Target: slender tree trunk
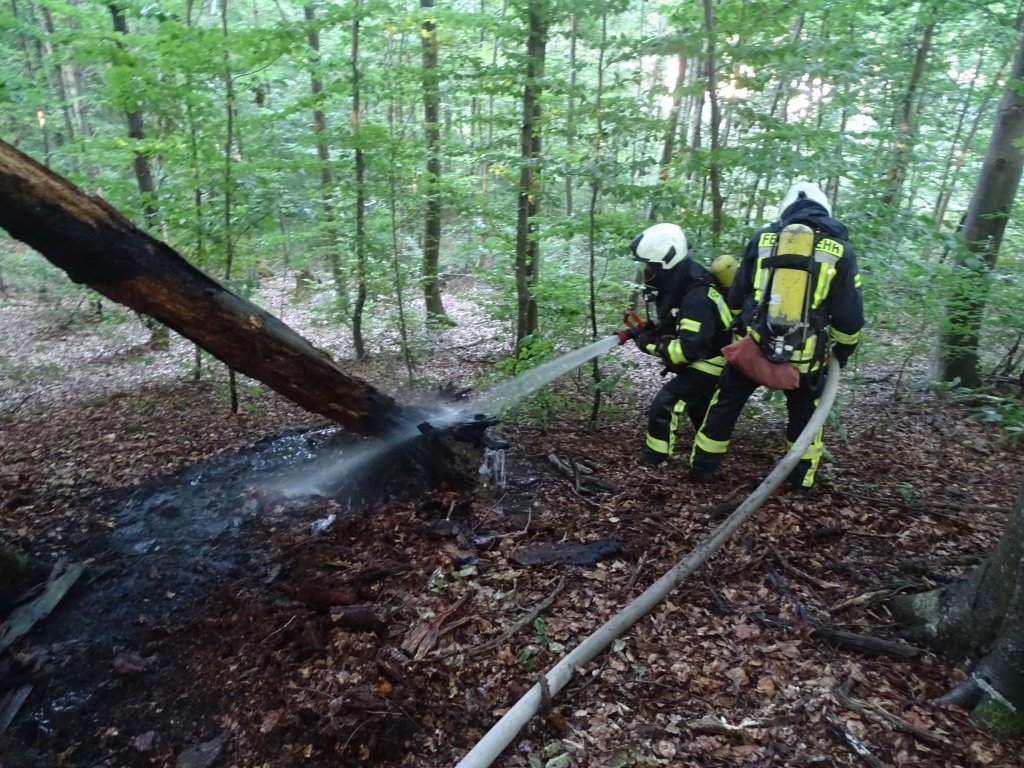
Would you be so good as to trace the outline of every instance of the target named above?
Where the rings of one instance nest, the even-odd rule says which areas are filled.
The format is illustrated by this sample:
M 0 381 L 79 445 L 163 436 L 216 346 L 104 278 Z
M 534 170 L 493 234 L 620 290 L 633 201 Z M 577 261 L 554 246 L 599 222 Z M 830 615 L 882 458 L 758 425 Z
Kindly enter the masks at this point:
M 672 92 L 672 101 L 663 136 L 661 155 L 659 165 L 658 191 L 648 213 L 648 220 L 653 223 L 669 215 L 668 207 L 661 200 L 666 196 L 670 172 L 670 166 L 675 150 L 675 144 L 683 101 L 682 94 L 685 81 L 687 60 L 686 56 L 681 52 L 676 56 L 677 70 Z
M 953 167 L 948 177 L 944 174 L 934 212 L 933 219 L 938 226 L 944 221 L 950 200 L 962 169 L 982 120 L 987 113 L 989 103 L 996 88 L 987 88 L 978 106 L 974 110 L 969 110 L 969 98 L 974 86 L 973 78 L 960 117 L 961 126 L 969 111 L 974 111 L 974 119 L 966 136 L 959 146 Z M 994 79 L 995 83 L 1002 82 L 1003 74 L 1013 55 L 1012 51 L 1008 51 Z M 955 151 L 955 142 L 951 142 L 951 152 Z M 957 136 L 959 136 L 960 125 L 958 125 Z M 981 54 L 979 54 L 979 66 L 981 61 Z
M 320 41 L 314 5 L 308 3 L 302 7 L 307 25 L 307 44 L 312 52 L 311 93 L 313 100 L 313 129 L 316 143 L 320 174 L 320 191 L 328 258 L 337 301 L 342 314 L 348 314 L 348 291 L 339 253 L 340 232 L 332 201 L 334 190 L 334 178 L 330 162 L 330 149 L 325 137 L 327 128 L 326 117 L 322 107 L 323 82 L 321 78 Z
M 996 263 L 1002 239 L 1020 183 L 1024 160 L 1019 144 L 1024 135 L 1024 97 L 1016 85 L 1024 75 L 1024 40 L 1020 41 L 1006 90 L 999 105 L 996 120 L 976 186 L 963 223 L 962 236 L 967 251 L 958 257 L 954 273 L 955 279 L 940 339 L 938 366 L 943 381 L 959 381 L 963 387 L 974 388 L 980 385 L 979 363 L 979 339 L 989 287 L 989 276 Z
M 481 164 L 481 194 L 483 198 L 484 222 L 485 228 L 489 229 L 490 217 L 490 175 L 491 165 L 490 161 L 485 159 Z M 494 143 L 495 103 L 494 89 L 489 89 L 487 101 L 486 142 L 487 151 L 491 152 Z M 491 45 L 491 51 L 490 66 L 492 71 L 496 69 L 498 64 L 500 48 L 500 37 L 496 34 Z M 486 250 L 481 249 L 481 253 L 478 260 L 479 269 L 486 269 L 489 265 L 490 259 Z M 507 0 L 502 0 L 501 7 L 500 20 L 504 22 L 507 11 Z
M 540 265 L 540 251 L 534 218 L 538 214 L 541 185 L 541 111 L 540 100 L 549 21 L 547 0 L 529 0 L 527 8 L 528 20 L 528 35 L 525 80 L 523 92 L 523 119 L 521 135 L 521 164 L 518 197 L 516 256 L 516 278 L 518 305 L 516 339 L 517 345 L 537 330 L 537 307 L 533 289 L 539 277 Z
M 128 137 L 136 144 L 133 154 L 133 168 L 142 203 L 147 229 L 157 231 L 159 227 L 158 209 L 156 203 L 156 190 L 148 154 L 142 147 L 145 138 L 143 110 L 137 107 L 126 111 Z M 142 319 L 150 333 L 149 346 L 158 349 L 164 349 L 170 346 L 170 334 L 166 327 L 143 315 Z M 108 7 L 112 17 L 113 28 L 118 37 L 116 43 L 122 50 L 127 48 L 128 25 L 121 7 L 111 3 Z
M 896 615 L 918 638 L 956 662 L 968 662 L 971 668 L 970 677 L 948 694 L 943 701 L 972 709 L 972 715 L 984 728 L 1005 735 L 1024 734 L 1024 486 L 1022 482 L 1021 490 L 1002 537 L 986 560 L 965 578 L 929 592 L 899 598 L 894 605 Z
M 591 339 L 596 341 L 598 333 L 597 302 L 597 271 L 596 266 L 597 234 L 597 219 L 598 207 L 603 185 L 601 173 L 601 162 L 603 154 L 603 101 L 604 71 L 607 42 L 608 7 L 607 0 L 601 0 L 601 36 L 598 53 L 595 89 L 593 95 L 594 102 L 593 115 L 595 123 L 592 162 L 591 192 L 588 213 L 588 311 L 591 329 Z M 590 429 L 596 429 L 600 412 L 602 397 L 600 384 L 603 378 L 599 358 L 594 358 L 591 363 L 594 392 L 588 425 Z
M 571 157 L 576 138 L 576 105 L 575 100 L 578 76 L 577 48 L 578 38 L 578 18 L 576 13 L 571 13 L 569 39 L 569 85 L 566 103 L 566 152 Z M 573 174 L 565 173 L 565 209 L 567 218 L 571 220 L 574 210 L 573 185 Z
M 690 129 L 690 150 L 696 154 L 702 146 L 703 116 L 706 91 L 706 87 L 696 96 L 692 111 L 693 119 Z M 697 76 L 706 80 L 710 75 L 706 72 L 706 61 L 699 63 Z M 687 175 L 688 181 L 693 182 L 698 178 L 698 168 L 692 165 Z
M 913 147 L 917 137 L 915 101 L 917 92 L 924 74 L 936 24 L 936 9 L 931 6 L 922 9 L 925 22 L 915 56 L 914 65 L 893 126 L 895 135 L 887 172 L 886 189 L 882 199 L 882 204 L 888 208 L 895 208 L 899 206 L 906 174 L 913 158 Z
M 192 99 L 186 96 L 185 103 L 185 112 L 189 141 L 189 154 L 193 171 L 193 192 L 192 196 L 194 244 L 195 251 L 194 264 L 203 270 L 206 265 L 206 214 L 203 191 L 203 168 L 200 158 L 200 145 L 199 130 Z M 203 350 L 200 345 L 194 344 L 192 379 L 198 382 L 202 379 Z M 186 0 L 186 26 L 192 29 L 194 4 L 192 0 Z M 193 82 L 191 73 L 186 75 L 187 90 L 189 94 L 193 93 Z
M 225 251 L 225 260 L 224 279 L 230 280 L 233 266 L 234 254 L 233 211 L 233 154 L 235 147 L 234 118 L 236 106 L 235 102 L 234 81 L 230 56 L 230 42 L 228 20 L 228 0 L 220 0 L 221 24 L 224 43 L 223 64 L 223 76 L 225 91 L 226 122 L 224 146 L 223 169 L 224 198 L 223 203 L 223 239 Z M 239 413 L 239 400 L 235 369 L 229 366 L 229 392 L 231 413 Z
M 133 168 L 137 183 L 143 203 L 143 210 L 147 226 L 155 231 L 157 227 L 157 209 L 155 203 L 155 186 L 148 156 L 140 145 L 145 139 L 143 111 L 139 108 L 126 111 L 128 135 L 135 144 Z M 112 3 L 108 7 L 112 17 L 114 31 L 118 34 L 117 45 L 124 50 L 129 29 L 122 8 Z
M 719 147 L 719 134 L 721 119 L 717 95 L 716 58 L 716 34 L 714 8 L 712 0 L 704 0 L 706 48 L 705 74 L 707 79 L 706 90 L 710 108 L 710 122 L 709 126 L 710 142 L 710 154 L 709 175 L 712 205 L 712 235 L 716 241 L 722 231 L 724 199 L 721 190 L 721 165 L 717 155 Z
M 356 0 L 352 31 L 351 57 L 352 77 L 352 134 L 355 147 L 354 156 L 355 178 L 355 230 L 354 245 L 356 253 L 357 285 L 356 299 L 352 314 L 352 327 L 356 359 L 365 359 L 367 352 L 362 332 L 363 314 L 367 297 L 367 277 L 365 223 L 365 160 L 361 144 L 360 129 L 361 111 L 360 96 L 361 82 L 359 37 L 362 8 L 362 0 Z
M 404 290 L 405 278 L 401 260 L 402 249 L 400 244 L 398 223 L 399 149 L 404 143 L 404 132 L 396 132 L 394 95 L 393 91 L 388 104 L 387 118 L 390 158 L 388 180 L 392 258 L 392 263 L 398 312 L 401 349 L 407 372 L 407 383 L 413 383 L 415 365 L 409 343 L 407 323 L 405 309 Z M 391 36 L 388 40 L 388 69 L 392 71 L 398 68 L 392 59 Z
M 46 58 L 43 41 L 38 38 L 32 40 L 27 36 L 22 36 L 26 72 L 34 83 L 41 95 L 35 105 L 37 124 L 39 128 L 44 160 L 47 165 L 52 163 L 49 119 L 49 89 L 45 72 L 46 64 Z M 25 20 L 32 25 L 37 23 L 30 4 Z M 12 8 L 15 18 L 19 18 L 15 0 L 12 0 Z
M 440 92 L 438 66 L 438 40 L 435 20 L 430 13 L 434 6 L 434 0 L 420 0 L 420 6 L 426 14 L 421 27 L 422 53 L 422 81 L 424 112 L 424 126 L 427 154 L 427 165 L 424 180 L 424 233 L 422 275 L 421 279 L 428 325 L 441 327 L 454 325 L 445 312 L 440 292 L 439 267 L 442 209 L 442 199 L 440 187 L 441 173 L 441 147 L 439 125 Z
M 53 68 L 53 79 L 60 101 L 66 135 L 57 143 L 69 143 L 75 139 L 75 124 L 72 116 L 71 95 L 72 88 L 68 76 L 66 65 L 54 63 Z M 55 29 L 51 10 L 45 5 L 41 5 L 40 10 L 42 15 L 44 30 L 46 34 L 43 39 L 44 51 L 51 59 L 56 60 L 52 40 L 55 36 Z

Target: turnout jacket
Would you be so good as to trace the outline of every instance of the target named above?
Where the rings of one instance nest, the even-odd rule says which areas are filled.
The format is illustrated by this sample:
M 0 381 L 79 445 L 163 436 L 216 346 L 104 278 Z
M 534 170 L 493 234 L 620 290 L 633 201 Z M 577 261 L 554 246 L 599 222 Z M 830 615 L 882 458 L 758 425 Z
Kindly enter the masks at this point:
M 720 350 L 732 340 L 728 329 L 732 322 L 733 315 L 712 274 L 702 266 L 689 258 L 669 272 L 670 283 L 656 287 L 656 333 L 662 340 L 658 345 L 645 348 L 649 353 L 660 355 L 668 370 L 678 373 L 688 367 L 718 377 L 726 362 Z
M 864 319 L 861 280 L 854 251 L 848 240 L 848 231 L 845 225 L 828 215 L 823 207 L 814 201 L 803 199 L 788 207 L 781 219 L 757 231 L 747 244 L 741 263 L 727 297 L 728 307 L 740 312 L 743 327 L 758 340 L 760 329 L 752 327 L 754 316 L 768 272 L 761 262 L 771 248 L 765 248 L 784 227 L 794 223 L 805 224 L 815 231 L 817 240 L 815 259 L 820 262 L 815 286 L 813 310 L 821 317 L 833 346 L 833 353 L 842 365 L 857 346 Z M 827 350 L 819 348 L 819 337 L 812 336 L 792 360 L 802 374 L 821 368 Z

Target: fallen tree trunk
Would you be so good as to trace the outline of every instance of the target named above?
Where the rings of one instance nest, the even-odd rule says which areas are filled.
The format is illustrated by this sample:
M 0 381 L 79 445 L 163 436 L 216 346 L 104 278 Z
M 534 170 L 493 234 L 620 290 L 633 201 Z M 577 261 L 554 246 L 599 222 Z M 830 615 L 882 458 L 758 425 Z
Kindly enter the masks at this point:
M 17 239 L 33 247 L 77 283 L 84 284 L 108 298 L 158 320 L 212 354 L 234 370 L 258 380 L 304 408 L 328 418 L 359 434 L 374 435 L 390 432 L 404 421 L 402 407 L 367 383 L 342 371 L 325 351 L 316 348 L 278 319 L 201 272 L 171 248 L 140 230 L 104 200 L 90 196 L 5 142 L 0 141 L 0 225 Z

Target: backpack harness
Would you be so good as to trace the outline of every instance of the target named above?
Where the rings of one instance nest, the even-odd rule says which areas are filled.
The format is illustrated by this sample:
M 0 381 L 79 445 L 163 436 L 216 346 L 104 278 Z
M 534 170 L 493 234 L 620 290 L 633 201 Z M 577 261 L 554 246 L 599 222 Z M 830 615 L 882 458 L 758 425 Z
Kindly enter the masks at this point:
M 755 307 L 751 323 L 751 333 L 767 360 L 776 363 L 792 362 L 805 372 L 812 370 L 824 359 L 827 346 L 825 335 L 826 317 L 823 306 L 836 272 L 836 265 L 844 250 L 841 244 L 806 225 L 796 223 L 785 226 L 780 232 L 763 232 L 758 241 L 758 262 L 754 280 Z

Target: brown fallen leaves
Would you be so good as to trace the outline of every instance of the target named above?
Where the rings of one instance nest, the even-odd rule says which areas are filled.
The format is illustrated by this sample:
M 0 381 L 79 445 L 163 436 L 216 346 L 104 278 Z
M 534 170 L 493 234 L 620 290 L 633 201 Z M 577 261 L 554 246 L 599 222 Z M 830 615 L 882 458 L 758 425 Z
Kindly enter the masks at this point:
M 314 768 L 356 765 L 437 767 L 453 765 L 544 671 L 668 569 L 715 525 L 714 512 L 764 476 L 783 449 L 780 416 L 755 402 L 745 411 L 720 484 L 690 486 L 678 459 L 658 473 L 637 472 L 630 459 L 642 433 L 646 391 L 632 405 L 627 398 L 660 383 L 652 376 L 607 394 L 607 405 L 629 415 L 595 433 L 584 431 L 586 392 L 568 379 L 555 388 L 565 400 L 546 433 L 508 425 L 510 487 L 461 501 L 454 526 L 450 497 L 390 500 L 348 524 L 310 535 L 326 505 L 266 507 L 240 530 L 241 554 L 235 566 L 157 627 L 142 623 L 97 675 L 86 715 L 44 739 L 14 728 L 5 736 L 27 768 L 80 768 L 106 761 L 128 768 L 203 768 L 214 764 Z M 704 578 L 689 579 L 603 655 L 579 670 L 565 690 L 515 740 L 496 767 L 823 765 L 1018 766 L 1021 744 L 1002 744 L 977 732 L 962 713 L 934 703 L 957 674 L 948 663 L 925 654 L 909 659 L 846 651 L 812 636 L 810 617 L 851 633 L 898 639 L 881 598 L 894 591 L 923 589 L 960 572 L 992 543 L 1016 486 L 1021 451 L 1000 443 L 994 429 L 949 406 L 927 412 L 894 397 L 887 383 L 862 386 L 841 413 L 849 438 L 825 437 L 833 458 L 823 466 L 820 499 L 773 498 L 712 562 Z M 25 404 L 2 414 L 5 439 L 0 447 L 0 538 L 45 559 L 87 545 L 100 552 L 114 521 L 95 512 L 88 499 L 105 489 L 117 488 L 313 420 L 271 395 L 257 394 L 244 417 L 228 417 L 216 384 L 192 384 L 183 366 L 152 381 L 132 379 L 142 365 L 108 354 L 109 385 L 80 399 L 63 389 L 58 406 Z M 603 540 L 620 542 L 622 550 L 592 566 L 526 562 L 530 550 Z M 20 675 L 66 675 L 43 649 L 18 648 L 0 678 L 6 687 Z M 593 469 L 603 492 L 585 495 L 547 456 Z M 435 354 L 429 373 L 441 380 L 464 371 Z M 562 578 L 565 586 L 535 615 Z

